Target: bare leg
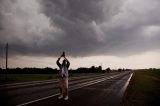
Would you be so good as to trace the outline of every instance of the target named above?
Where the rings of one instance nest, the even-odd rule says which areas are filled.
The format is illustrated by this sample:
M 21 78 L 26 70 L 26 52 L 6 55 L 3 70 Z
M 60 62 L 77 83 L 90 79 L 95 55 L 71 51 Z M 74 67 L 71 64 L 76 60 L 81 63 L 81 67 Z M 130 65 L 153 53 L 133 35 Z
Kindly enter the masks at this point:
M 63 98 L 63 90 L 64 92 L 63 88 L 63 84 L 61 79 L 59 82 L 59 86 L 60 94 L 58 98 L 60 99 Z
M 59 90 L 60 88 L 60 95 L 62 95 L 63 91 L 62 93 L 62 88 L 60 86 Z
M 65 80 L 63 78 L 63 82 L 62 86 L 63 84 L 62 89 L 63 97 L 65 97 Z
M 65 89 L 65 97 L 64 95 L 65 98 L 63 99 L 68 100 L 68 78 L 65 79 L 65 85 L 64 83 L 65 87 L 64 85 Z
M 60 90 L 60 94 L 63 94 L 63 82 L 64 81 L 60 80 L 59 85 Z
M 68 96 L 68 88 L 65 88 L 65 96 Z

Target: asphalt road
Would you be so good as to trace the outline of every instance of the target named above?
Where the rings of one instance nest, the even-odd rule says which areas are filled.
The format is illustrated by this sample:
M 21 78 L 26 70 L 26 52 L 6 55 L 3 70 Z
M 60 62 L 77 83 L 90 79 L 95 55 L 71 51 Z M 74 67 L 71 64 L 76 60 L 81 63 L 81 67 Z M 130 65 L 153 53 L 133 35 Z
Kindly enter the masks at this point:
M 132 72 L 117 72 L 113 73 L 107 73 L 103 75 L 90 76 L 84 77 L 79 77 L 73 78 L 69 80 L 69 86 L 70 90 L 69 95 L 69 99 L 68 101 L 60 100 L 57 99 L 58 93 L 58 80 L 53 80 L 39 81 L 23 83 L 12 84 L 4 85 L 0 85 L 0 100 L 2 100 L 1 104 L 11 106 L 19 105 L 20 106 L 26 105 L 33 106 L 54 106 L 63 106 L 61 105 L 70 106 L 119 106 L 121 105 L 121 101 L 125 90 L 129 80 L 132 74 Z

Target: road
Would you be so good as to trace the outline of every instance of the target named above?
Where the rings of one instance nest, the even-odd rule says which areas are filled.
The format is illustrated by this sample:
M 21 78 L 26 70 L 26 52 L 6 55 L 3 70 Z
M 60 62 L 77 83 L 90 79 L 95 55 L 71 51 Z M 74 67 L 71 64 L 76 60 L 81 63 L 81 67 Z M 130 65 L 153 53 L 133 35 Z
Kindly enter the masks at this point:
M 0 100 L 2 100 L 1 104 L 7 105 L 10 106 L 15 106 L 17 105 L 22 106 L 26 105 L 33 106 L 52 106 L 50 105 L 61 106 L 63 105 L 68 106 L 112 106 L 118 106 L 122 105 L 120 103 L 129 80 L 132 74 L 132 72 L 116 72 L 112 73 L 106 73 L 106 74 L 77 77 L 70 79 L 69 80 L 69 99 L 68 101 L 60 100 L 57 99 L 58 93 L 58 80 L 55 80 L 37 81 L 22 83 L 0 85 Z

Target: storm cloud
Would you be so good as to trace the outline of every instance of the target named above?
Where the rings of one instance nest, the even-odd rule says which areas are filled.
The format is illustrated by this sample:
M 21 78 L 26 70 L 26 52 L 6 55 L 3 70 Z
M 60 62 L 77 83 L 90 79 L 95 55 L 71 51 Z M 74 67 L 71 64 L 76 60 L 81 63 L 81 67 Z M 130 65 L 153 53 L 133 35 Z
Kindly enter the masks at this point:
M 79 56 L 104 55 L 125 56 L 132 55 L 149 51 L 160 49 L 160 11 L 159 13 L 160 5 L 160 1 L 158 0 L 104 0 L 0 0 L 0 47 L 2 49 L 8 41 L 12 55 L 49 55 L 56 56 L 59 52 L 65 51 L 71 56 Z

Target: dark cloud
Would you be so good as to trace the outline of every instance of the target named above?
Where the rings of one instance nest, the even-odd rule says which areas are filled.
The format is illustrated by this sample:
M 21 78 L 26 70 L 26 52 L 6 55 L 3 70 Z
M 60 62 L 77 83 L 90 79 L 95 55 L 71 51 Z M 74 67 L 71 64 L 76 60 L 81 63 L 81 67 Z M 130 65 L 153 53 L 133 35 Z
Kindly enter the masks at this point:
M 160 44 L 160 21 L 159 17 L 160 15 L 159 11 L 160 3 L 158 0 L 147 0 L 149 1 L 141 0 L 142 1 L 137 0 L 133 1 L 125 0 L 64 0 L 14 0 L 14 2 L 11 0 L 1 0 L 0 7 L 0 47 L 4 46 L 7 41 L 10 45 L 10 51 L 15 55 L 21 54 L 22 55 L 50 55 L 54 56 L 63 51 L 67 51 L 71 56 L 79 56 L 102 55 L 110 55 L 123 56 L 132 55 L 137 53 L 141 53 L 147 51 L 151 51 L 156 49 L 160 49 L 158 45 Z

